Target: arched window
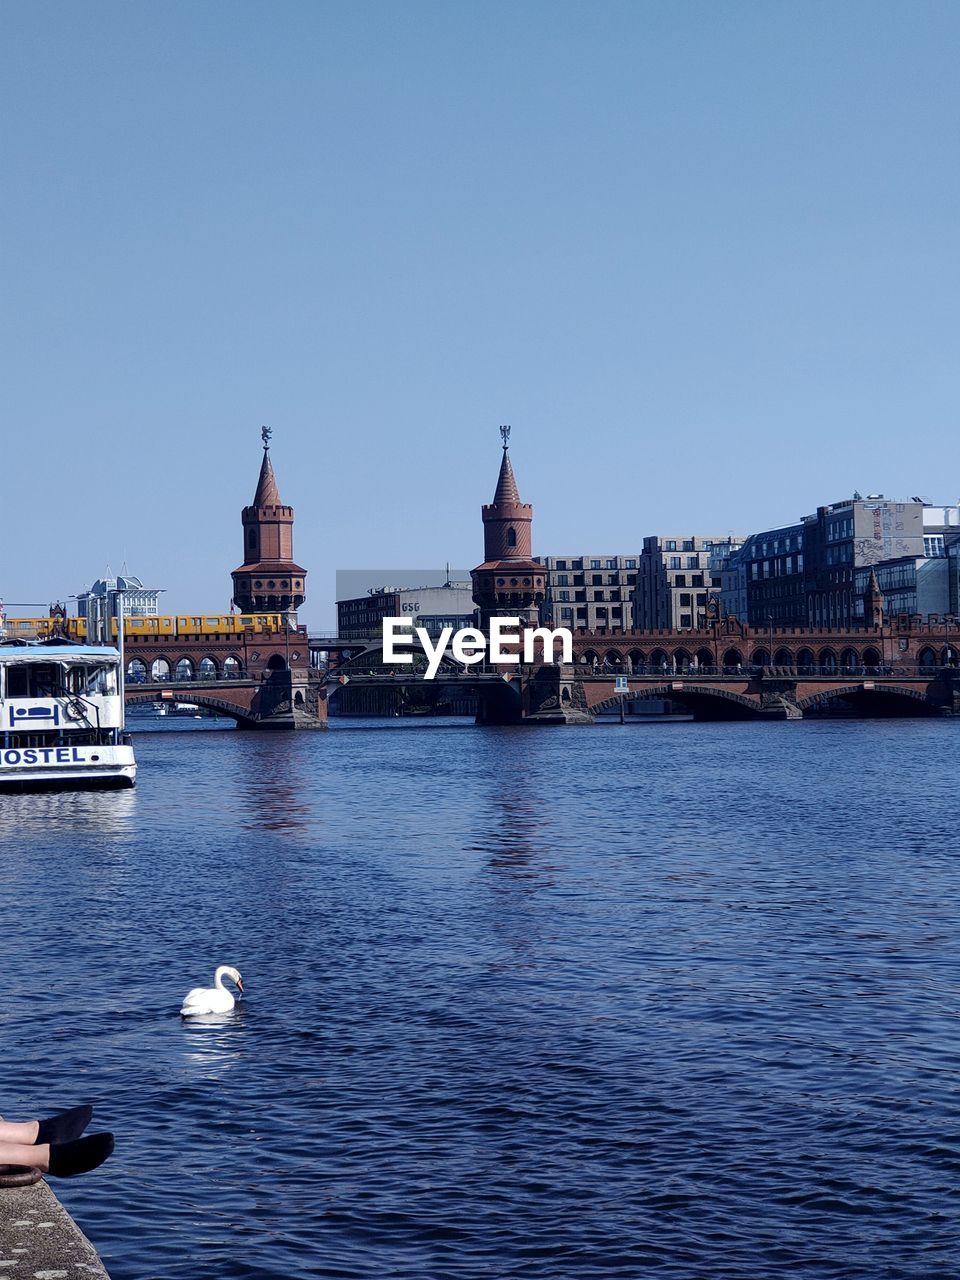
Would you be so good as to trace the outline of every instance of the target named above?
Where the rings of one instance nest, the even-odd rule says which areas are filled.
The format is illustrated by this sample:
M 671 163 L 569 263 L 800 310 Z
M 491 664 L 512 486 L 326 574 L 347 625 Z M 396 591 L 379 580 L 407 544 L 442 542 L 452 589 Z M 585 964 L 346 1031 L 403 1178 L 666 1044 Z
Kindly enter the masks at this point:
M 151 677 L 154 682 L 164 682 L 169 680 L 170 676 L 170 666 L 168 661 L 163 658 L 156 658 L 151 665 Z
M 199 667 L 199 674 L 202 679 L 215 679 L 217 674 L 217 667 L 215 661 L 206 655 L 200 662 Z
M 842 670 L 849 671 L 853 671 L 857 670 L 860 664 L 858 654 L 853 649 L 847 648 L 842 651 L 840 658 L 840 664 Z
M 176 681 L 191 681 L 194 677 L 194 664 L 190 658 L 184 657 L 177 662 L 176 669 Z
M 801 671 L 812 668 L 816 665 L 816 657 L 813 651 L 808 648 L 802 648 L 798 651 L 797 658 L 797 666 Z
M 723 664 L 724 668 L 736 668 L 742 666 L 743 661 L 741 652 L 735 648 L 730 648 L 723 654 Z
M 223 668 L 224 677 L 230 679 L 235 679 L 240 677 L 241 673 L 241 663 L 236 657 L 230 656 L 224 659 Z
M 819 655 L 819 663 L 822 669 L 829 673 L 835 672 L 837 668 L 837 661 L 835 653 L 830 649 L 822 649 Z
M 670 665 L 666 652 L 661 649 L 655 649 L 651 655 L 650 660 L 651 669 L 655 672 L 665 673 Z
M 920 652 L 918 656 L 918 666 L 922 668 L 932 668 L 937 666 L 937 656 L 935 651 L 929 647 L 925 647 Z
M 638 650 L 632 650 L 628 655 L 628 665 L 631 671 L 638 672 L 645 670 L 646 661 L 644 653 Z
M 697 665 L 699 669 L 711 669 L 714 664 L 714 656 L 710 650 L 705 648 L 697 649 L 695 657 Z
M 869 647 L 864 650 L 862 660 L 865 667 L 871 670 L 879 668 L 882 664 L 882 658 L 880 653 L 876 648 Z
M 146 682 L 147 676 L 147 668 L 145 663 L 138 658 L 134 658 L 127 664 L 126 677 L 129 683 L 142 683 Z
M 762 667 L 770 665 L 770 653 L 764 648 L 758 648 L 753 653 L 751 659 L 752 665 L 758 667 Z
M 793 663 L 793 656 L 790 651 L 784 648 L 780 648 L 775 652 L 773 665 L 779 667 L 792 667 Z
M 681 648 L 674 651 L 673 658 L 673 663 L 675 671 L 686 671 L 690 669 L 690 655 L 686 650 Z
M 517 535 L 514 527 L 510 526 L 508 529 L 507 538 L 507 543 L 508 547 L 515 547 L 517 544 Z

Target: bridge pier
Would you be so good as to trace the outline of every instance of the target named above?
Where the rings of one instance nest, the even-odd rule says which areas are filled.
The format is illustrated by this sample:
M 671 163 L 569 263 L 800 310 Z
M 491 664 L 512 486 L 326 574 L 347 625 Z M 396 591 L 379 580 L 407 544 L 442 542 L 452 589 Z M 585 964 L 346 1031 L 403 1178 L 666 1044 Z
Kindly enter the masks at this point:
M 541 665 L 525 683 L 523 693 L 524 723 L 548 725 L 571 725 L 594 724 L 594 717 L 588 710 L 582 682 L 576 678 L 575 668 L 552 664 Z
M 289 730 L 324 729 L 328 728 L 326 700 L 320 697 L 321 683 L 315 672 L 303 669 L 275 671 L 262 683 L 253 700 L 251 720 L 239 723 L 239 727 L 252 730 Z
M 960 715 L 960 668 L 945 667 L 941 669 L 940 677 L 944 686 L 945 694 L 942 706 L 945 714 Z
M 797 702 L 797 683 L 796 679 L 772 678 L 765 674 L 761 681 L 760 704 L 760 713 L 763 719 L 790 720 L 803 720 L 803 713 Z

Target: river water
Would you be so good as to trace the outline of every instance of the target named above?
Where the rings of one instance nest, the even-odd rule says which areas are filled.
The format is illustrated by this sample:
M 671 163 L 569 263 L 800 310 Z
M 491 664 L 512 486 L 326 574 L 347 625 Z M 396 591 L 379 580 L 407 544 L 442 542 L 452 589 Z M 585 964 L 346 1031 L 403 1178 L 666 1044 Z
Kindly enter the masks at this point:
M 54 1187 L 98 1248 L 114 1280 L 233 1280 L 240 1277 L 337 1277 L 352 1280 L 633 1280 L 646 1274 L 689 1280 L 838 1277 L 863 1280 L 960 1276 L 960 966 L 960 800 L 956 722 L 904 720 L 601 726 L 583 729 L 478 729 L 465 722 L 338 722 L 329 733 L 293 735 L 171 730 L 136 735 L 141 779 L 135 792 L 11 797 L 0 800 L 3 1113 L 13 1119 L 89 1099 L 117 1138 L 116 1156 L 98 1172 Z M 240 967 L 248 993 L 235 1013 L 201 1027 L 180 1021 L 177 1009 L 187 988 L 209 982 L 218 961 Z

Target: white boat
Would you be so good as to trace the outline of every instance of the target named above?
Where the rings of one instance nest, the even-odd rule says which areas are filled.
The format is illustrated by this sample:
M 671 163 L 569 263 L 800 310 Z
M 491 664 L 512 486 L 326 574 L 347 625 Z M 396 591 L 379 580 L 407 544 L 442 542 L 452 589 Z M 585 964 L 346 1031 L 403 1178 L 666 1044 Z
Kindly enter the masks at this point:
M 124 730 L 124 707 L 119 652 L 111 647 L 76 645 L 61 642 L 0 643 L 0 789 L 131 787 L 136 781 L 135 753 Z

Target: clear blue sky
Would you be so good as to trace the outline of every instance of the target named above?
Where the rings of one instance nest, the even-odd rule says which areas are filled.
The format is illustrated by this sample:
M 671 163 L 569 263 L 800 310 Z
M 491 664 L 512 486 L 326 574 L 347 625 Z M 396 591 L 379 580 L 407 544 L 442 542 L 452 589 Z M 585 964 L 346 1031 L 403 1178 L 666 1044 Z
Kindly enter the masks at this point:
M 535 503 L 534 552 L 632 552 L 648 531 L 744 532 L 786 521 L 857 489 L 955 502 L 959 495 L 960 4 L 952 3 L 495 2 L 47 3 L 32 0 L 0 9 L 4 487 L 0 596 L 41 601 L 75 591 L 124 559 L 175 608 L 227 608 L 230 572 L 241 556 L 239 508 L 253 497 L 261 422 L 272 424 L 280 492 L 297 508 L 296 554 L 310 571 L 307 622 L 329 623 L 335 568 L 478 563 L 482 548 L 479 507 L 494 492 L 500 422 L 513 423 L 514 463 L 524 498 Z

